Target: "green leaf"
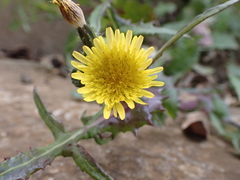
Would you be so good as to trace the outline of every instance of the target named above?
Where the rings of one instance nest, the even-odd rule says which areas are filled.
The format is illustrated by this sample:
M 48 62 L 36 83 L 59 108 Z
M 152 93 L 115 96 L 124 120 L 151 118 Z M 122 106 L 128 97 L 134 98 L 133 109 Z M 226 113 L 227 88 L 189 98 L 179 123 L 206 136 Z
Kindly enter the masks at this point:
M 223 50 L 237 50 L 239 47 L 238 43 L 235 38 L 234 35 L 230 34 L 217 32 L 213 32 L 213 44 L 208 48 L 211 48 Z
M 143 3 L 139 1 L 129 0 L 122 0 L 120 1 L 116 0 L 113 2 L 113 6 L 116 7 L 114 8 L 119 10 L 117 11 L 121 11 L 125 13 L 122 13 L 122 17 L 126 19 L 131 19 L 132 22 L 137 22 L 142 21 L 147 22 L 152 20 L 154 16 L 153 10 L 148 3 Z
M 77 145 L 77 141 L 83 138 L 86 132 L 94 130 L 104 120 L 96 121 L 87 125 L 80 129 L 72 133 L 66 132 L 62 124 L 52 117 L 45 107 L 40 98 L 35 88 L 34 91 L 34 99 L 39 111 L 39 113 L 47 125 L 52 131 L 56 140 L 55 142 L 43 148 L 30 149 L 30 151 L 22 153 L 18 153 L 15 157 L 10 158 L 6 158 L 4 162 L 0 163 L 0 180 L 15 179 L 24 180 L 29 178 L 31 174 L 41 169 L 43 169 L 52 162 L 54 158 L 61 155 L 66 156 L 71 156 L 82 170 L 86 172 L 91 176 L 97 179 L 105 180 L 109 180 L 111 179 L 100 167 L 83 148 Z
M 177 90 L 174 86 L 171 78 L 165 77 L 162 75 L 163 76 L 159 76 L 159 80 L 160 79 L 165 83 L 164 87 L 165 89 L 162 93 L 162 95 L 168 96 L 166 97 L 168 98 L 163 101 L 163 106 L 167 111 L 169 115 L 173 118 L 176 118 L 178 110 L 179 101 L 178 98 L 178 94 Z
M 205 76 L 213 74 L 215 71 L 216 70 L 212 67 L 206 66 L 199 64 L 194 64 L 192 68 L 193 68 L 194 72 L 195 71 L 201 75 Z
M 47 126 L 51 131 L 55 139 L 58 139 L 59 136 L 66 132 L 64 127 L 61 122 L 56 119 L 46 108 L 37 92 L 36 87 L 33 92 L 35 104 L 36 104 L 39 114 L 44 121 Z
M 164 71 L 165 75 L 169 76 L 173 76 L 175 82 L 178 78 L 179 78 L 185 73 L 192 69 L 193 67 L 198 61 L 200 55 L 200 51 L 199 50 L 197 45 L 196 47 L 196 41 L 195 41 L 188 39 L 182 39 L 182 40 L 177 42 L 176 46 L 170 49 L 169 50 L 172 57 L 171 61 L 164 67 Z
M 213 113 L 221 120 L 227 122 L 229 119 L 230 121 L 230 114 L 229 109 L 225 103 L 221 98 L 219 95 L 215 94 L 212 96 L 213 106 L 214 104 Z
M 18 153 L 15 157 L 7 158 L 4 162 L 0 163 L 0 179 L 3 180 L 16 180 L 14 179 L 23 180 L 27 179 L 31 176 L 30 175 L 37 171 L 41 169 L 43 170 L 46 166 L 46 165 L 50 165 L 54 158 L 60 154 L 61 152 L 61 148 L 56 148 L 55 144 L 53 144 L 46 147 L 42 148 L 31 149 L 30 151 L 22 153 Z
M 162 110 L 156 110 L 158 111 L 154 111 L 152 114 L 152 121 L 154 126 L 161 126 L 165 125 L 165 122 L 166 116 L 165 112 L 161 111 Z
M 105 13 L 107 9 L 110 6 L 109 1 L 107 1 L 97 6 L 94 10 L 90 15 L 89 19 L 89 23 L 90 27 L 92 27 L 96 32 L 97 34 L 100 31 L 101 27 L 101 20 Z
M 236 133 L 233 133 L 232 139 L 232 143 L 235 149 L 239 154 L 240 152 L 240 129 L 239 129 L 234 132 Z
M 228 73 L 227 72 L 228 76 L 228 77 L 237 94 L 239 102 L 240 100 L 240 67 L 231 63 L 230 64 L 229 63 L 227 67 Z
M 230 137 L 231 138 L 230 134 L 226 131 L 226 129 L 223 124 L 221 120 L 213 113 L 210 113 L 209 117 L 212 124 L 220 135 L 227 137 Z
M 20 18 L 22 27 L 24 31 L 29 33 L 31 30 L 30 24 L 29 23 L 30 19 L 26 13 L 26 11 L 25 11 L 23 6 L 20 4 L 21 5 L 17 7 L 17 10 L 19 18 Z
M 73 158 L 75 162 L 80 168 L 80 169 L 88 174 L 93 178 L 97 180 L 110 180 L 114 179 L 110 177 L 95 161 L 83 147 L 77 144 L 76 144 L 72 146 L 71 147 L 70 151 L 72 152 L 71 155 Z
M 176 34 L 177 31 L 167 28 L 161 27 L 157 27 L 153 25 L 153 22 L 147 22 L 149 23 L 132 24 L 128 25 L 124 25 L 120 27 L 120 30 L 123 32 L 127 32 L 127 30 L 132 30 L 137 36 L 138 34 L 140 35 L 144 34 L 149 35 L 172 35 Z M 188 35 L 184 35 L 184 37 L 191 37 Z
M 177 10 L 175 9 L 177 8 L 175 3 L 171 2 L 160 2 L 156 5 L 158 6 L 154 8 L 154 11 L 157 17 L 161 17 L 166 14 L 168 13 L 172 13 Z
M 0 3 L 0 4 L 4 6 L 8 5 L 11 0 L 2 0 Z
M 113 116 L 112 116 L 107 120 L 103 120 L 103 122 L 85 133 L 83 138 L 87 139 L 92 138 L 94 138 L 97 143 L 100 144 L 104 144 L 110 141 L 116 137 L 120 132 L 125 132 L 129 131 L 135 133 L 133 134 L 137 134 L 139 128 L 144 125 L 159 125 L 163 122 L 165 117 L 164 116 L 156 118 L 156 114 L 155 113 L 160 111 L 164 111 L 164 109 L 162 105 L 162 99 L 166 98 L 161 93 L 161 89 L 151 88 L 148 90 L 155 94 L 154 98 L 149 99 L 145 99 L 145 102 L 149 103 L 147 104 L 149 105 L 144 105 L 136 104 L 134 109 L 130 109 L 126 106 L 125 105 L 126 116 L 125 120 L 120 120 L 120 119 Z M 87 116 L 83 115 L 81 119 L 82 121 L 85 125 L 90 124 L 91 124 L 96 121 L 99 120 L 103 119 L 102 114 L 102 110 L 95 115 L 93 116 Z M 154 121 L 152 121 L 153 116 L 154 114 Z
M 155 57 L 153 59 L 154 62 L 161 57 L 163 52 L 175 42 L 181 37 L 188 32 L 197 25 L 208 18 L 214 15 L 219 13 L 225 9 L 233 5 L 238 2 L 240 1 L 238 0 L 230 0 L 222 4 L 216 6 L 207 10 L 203 13 L 197 16 L 188 24 L 180 30 L 179 29 L 178 33 L 173 36 L 170 40 L 165 43 L 157 53 Z
M 12 31 L 14 31 L 18 29 L 21 25 L 21 21 L 17 19 L 13 19 L 10 23 L 9 25 L 9 29 Z

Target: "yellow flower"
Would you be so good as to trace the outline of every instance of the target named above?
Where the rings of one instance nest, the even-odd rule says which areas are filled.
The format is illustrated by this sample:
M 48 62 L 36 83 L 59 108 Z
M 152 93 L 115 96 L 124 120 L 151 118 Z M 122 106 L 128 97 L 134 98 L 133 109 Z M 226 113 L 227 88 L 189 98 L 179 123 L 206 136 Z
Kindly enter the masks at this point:
M 132 110 L 135 106 L 134 102 L 145 105 L 146 103 L 139 99 L 144 96 L 148 98 L 154 97 L 154 94 L 144 89 L 154 86 L 162 86 L 165 84 L 160 81 L 152 81 L 158 77 L 155 74 L 163 70 L 163 67 L 158 67 L 151 69 L 147 69 L 152 62 L 152 59 L 148 59 L 148 57 L 154 50 L 153 46 L 147 49 L 140 49 L 143 41 L 143 36 L 134 36 L 132 39 L 132 31 L 129 30 L 126 34 L 126 36 L 118 30 L 114 31 L 110 28 L 106 28 L 106 42 L 101 35 L 93 40 L 94 45 L 91 49 L 87 46 L 83 46 L 83 49 L 87 56 L 85 56 L 75 51 L 73 52 L 73 56 L 81 62 L 71 61 L 71 64 L 76 68 L 80 70 L 70 75 L 75 79 L 80 80 L 85 86 L 78 89 L 78 93 L 83 94 L 84 100 L 88 102 L 95 101 L 99 104 L 105 103 L 103 114 L 105 119 L 109 118 L 112 110 L 115 117 L 119 116 L 122 120 L 125 119 L 125 110 L 122 104 L 124 101 Z

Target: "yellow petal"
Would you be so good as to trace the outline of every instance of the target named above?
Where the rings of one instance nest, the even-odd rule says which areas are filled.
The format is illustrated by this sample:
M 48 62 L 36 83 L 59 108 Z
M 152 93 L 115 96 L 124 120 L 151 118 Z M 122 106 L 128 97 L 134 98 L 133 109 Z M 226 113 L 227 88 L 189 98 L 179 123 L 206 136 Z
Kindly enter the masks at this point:
M 84 101 L 89 102 L 95 101 L 94 97 L 93 99 L 90 95 L 86 97 L 85 96 Z
M 107 43 L 108 43 L 110 47 L 112 47 L 112 43 L 114 39 L 114 34 L 112 28 L 108 27 L 110 28 L 106 28 L 106 35 Z
M 102 49 L 102 47 L 105 43 L 103 38 L 104 37 L 100 36 L 99 37 L 94 39 L 93 41 L 94 43 L 94 47 L 96 47 L 98 49 Z
M 135 105 L 133 101 L 130 99 L 129 99 L 125 100 L 125 101 L 130 109 L 134 109 Z
M 132 31 L 130 30 L 128 30 L 126 36 L 125 50 L 126 51 L 127 51 L 131 42 L 132 38 Z
M 134 36 L 131 43 L 130 48 L 130 52 L 132 52 L 134 50 L 138 39 L 137 36 Z
M 87 67 L 87 66 L 84 65 L 76 61 L 71 61 L 71 65 L 76 68 L 79 69 Z
M 144 37 L 143 39 L 143 36 L 139 36 L 136 42 L 136 43 L 135 47 L 138 52 L 141 47 L 143 42 Z
M 111 112 L 111 108 L 108 108 L 108 106 L 105 106 L 103 111 L 103 115 L 105 119 L 109 119 Z
M 116 118 L 117 116 L 117 110 L 115 106 L 113 106 L 113 113 Z
M 140 99 L 136 97 L 137 98 L 135 98 L 132 100 L 139 104 L 146 105 L 148 104 L 144 102 Z
M 157 68 L 149 69 L 145 70 L 145 73 L 149 74 L 149 75 L 158 73 L 162 71 L 163 69 L 163 67 L 155 67 Z
M 71 74 L 71 76 L 73 79 L 77 79 L 80 80 L 84 77 L 84 73 L 82 73 L 79 71 L 76 72 Z
M 154 94 L 148 91 L 144 90 L 141 91 L 142 96 L 144 96 L 148 98 L 153 98 L 154 96 Z
M 164 86 L 165 83 L 160 81 L 153 81 L 149 84 L 151 84 L 151 86 Z
M 146 50 L 145 51 L 144 56 L 148 57 L 154 50 L 154 47 L 150 46 L 152 47 L 150 47 Z
M 88 64 L 89 62 L 89 60 L 84 56 L 80 53 L 76 51 L 73 51 L 72 55 L 78 60 L 85 64 Z
M 120 31 L 121 30 L 117 29 L 115 31 L 115 40 L 116 42 L 120 42 Z
M 153 60 L 151 59 L 149 59 L 143 63 L 139 70 L 142 71 L 140 70 L 145 70 L 147 68 L 151 65 Z
M 116 103 L 115 106 L 119 115 L 120 119 L 123 120 L 125 119 L 125 111 L 121 103 Z
M 90 89 L 85 86 L 86 87 L 82 87 L 77 90 L 78 93 L 80 94 L 89 93 L 90 91 Z

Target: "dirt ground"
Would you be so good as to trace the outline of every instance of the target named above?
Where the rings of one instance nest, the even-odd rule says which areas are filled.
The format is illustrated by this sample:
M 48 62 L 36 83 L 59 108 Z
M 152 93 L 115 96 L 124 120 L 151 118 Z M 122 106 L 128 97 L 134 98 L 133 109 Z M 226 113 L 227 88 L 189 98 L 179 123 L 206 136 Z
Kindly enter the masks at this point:
M 234 151 L 230 144 L 227 143 L 217 136 L 211 135 L 207 141 L 199 142 L 194 142 L 188 139 L 181 133 L 179 121 L 168 120 L 167 125 L 161 128 L 157 128 L 146 126 L 140 129 L 138 139 L 132 133 L 121 133 L 114 141 L 102 146 L 98 145 L 92 140 L 85 140 L 79 142 L 112 177 L 117 180 L 239 180 L 240 174 L 240 161 L 238 157 L 234 156 Z M 93 103 L 77 102 L 72 99 L 71 94 L 75 89 L 68 78 L 63 78 L 56 75 L 50 74 L 37 63 L 25 60 L 0 59 L 0 154 L 2 158 L 13 156 L 19 151 L 21 152 L 29 150 L 29 147 L 43 147 L 53 142 L 53 137 L 39 116 L 32 97 L 32 89 L 36 86 L 44 102 L 57 118 L 62 121 L 69 131 L 77 130 L 82 125 L 79 118 L 84 110 L 87 110 L 88 114 L 92 114 L 99 110 L 99 106 Z M 57 157 L 53 162 L 51 166 L 47 166 L 44 171 L 39 171 L 31 176 L 30 180 L 77 180 L 81 179 L 88 180 L 92 179 L 87 174 L 82 172 L 74 163 L 70 158 Z M 24 83 L 22 79 L 27 77 L 31 79 L 32 83 Z

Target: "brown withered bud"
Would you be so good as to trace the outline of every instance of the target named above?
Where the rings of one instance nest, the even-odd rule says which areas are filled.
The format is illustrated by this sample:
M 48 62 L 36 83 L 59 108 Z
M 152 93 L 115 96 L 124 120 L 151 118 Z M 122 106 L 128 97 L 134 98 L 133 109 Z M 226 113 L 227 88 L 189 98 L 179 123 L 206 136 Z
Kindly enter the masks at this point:
M 76 28 L 82 28 L 86 23 L 82 9 L 75 3 L 71 0 L 52 0 L 52 4 L 53 3 L 59 6 L 60 10 L 62 14 L 65 19 L 66 20 L 72 25 Z

